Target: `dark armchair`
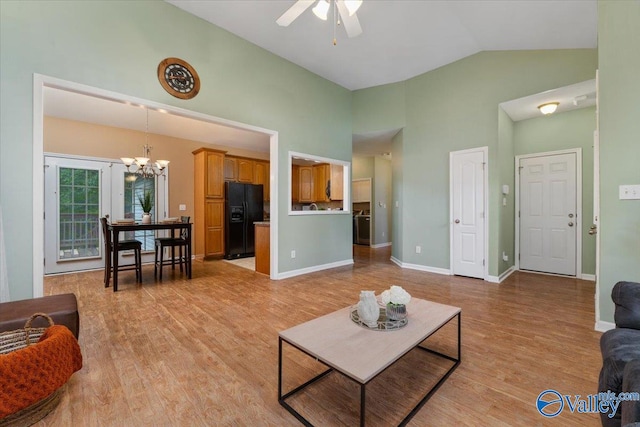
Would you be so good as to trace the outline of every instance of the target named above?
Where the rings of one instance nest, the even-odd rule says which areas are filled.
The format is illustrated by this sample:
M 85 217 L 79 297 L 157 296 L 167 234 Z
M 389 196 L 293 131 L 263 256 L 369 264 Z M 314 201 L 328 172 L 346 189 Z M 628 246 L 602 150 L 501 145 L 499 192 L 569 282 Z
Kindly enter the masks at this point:
M 603 365 L 600 373 L 598 391 L 603 392 L 611 391 L 617 395 L 622 392 L 631 392 L 640 393 L 640 283 L 632 282 L 617 282 L 612 291 L 612 299 L 615 305 L 614 319 L 617 327 L 602 334 L 600 344 L 603 361 Z M 609 417 L 609 413 L 600 414 L 603 427 L 640 427 L 640 401 L 636 400 L 622 401 L 613 417 Z

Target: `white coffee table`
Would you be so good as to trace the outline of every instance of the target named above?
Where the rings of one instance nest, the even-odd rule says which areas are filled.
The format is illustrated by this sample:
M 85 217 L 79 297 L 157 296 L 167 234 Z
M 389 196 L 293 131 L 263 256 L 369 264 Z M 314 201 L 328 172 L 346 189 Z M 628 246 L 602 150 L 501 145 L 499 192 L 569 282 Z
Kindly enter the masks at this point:
M 360 425 L 365 426 L 365 385 L 411 350 L 417 348 L 439 356 L 454 362 L 453 366 L 448 370 L 435 386 L 430 389 L 399 425 L 404 425 L 411 419 L 459 365 L 461 360 L 461 308 L 413 298 L 407 308 L 409 321 L 407 325 L 400 329 L 389 331 L 381 331 L 369 330 L 353 322 L 350 317 L 351 306 L 290 328 L 279 333 L 279 356 L 278 393 L 279 403 L 304 424 L 308 426 L 313 425 L 287 403 L 286 399 L 333 371 L 339 372 L 361 385 Z M 282 357 L 283 341 L 328 366 L 327 370 L 303 384 L 283 395 L 282 390 Z M 419 345 L 426 339 L 455 318 L 457 319 L 458 332 L 457 343 L 457 357 L 448 356 Z

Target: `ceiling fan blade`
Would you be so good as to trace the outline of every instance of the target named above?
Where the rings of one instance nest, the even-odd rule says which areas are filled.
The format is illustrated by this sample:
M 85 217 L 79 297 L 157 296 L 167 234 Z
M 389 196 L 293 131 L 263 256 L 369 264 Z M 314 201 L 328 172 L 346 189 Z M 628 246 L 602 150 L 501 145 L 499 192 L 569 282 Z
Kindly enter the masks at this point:
M 277 19 L 276 23 L 281 26 L 288 26 L 299 16 L 314 3 L 315 0 L 297 0 L 295 4 L 292 6 Z
M 356 37 L 362 33 L 362 29 L 356 14 L 349 16 L 349 12 L 346 6 L 342 0 L 336 0 L 336 4 L 343 24 L 349 38 Z

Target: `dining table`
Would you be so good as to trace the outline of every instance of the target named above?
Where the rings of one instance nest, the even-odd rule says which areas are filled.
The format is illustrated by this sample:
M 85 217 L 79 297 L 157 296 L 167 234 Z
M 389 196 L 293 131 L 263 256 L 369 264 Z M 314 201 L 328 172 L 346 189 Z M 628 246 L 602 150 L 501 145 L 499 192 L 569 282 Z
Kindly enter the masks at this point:
M 113 257 L 113 289 L 115 293 L 118 288 L 118 265 L 119 261 L 118 252 L 119 239 L 120 233 L 130 231 L 155 230 L 170 230 L 172 237 L 177 229 L 179 233 L 186 229 L 186 238 L 187 242 L 186 247 L 186 271 L 188 280 L 192 278 L 192 223 L 188 222 L 174 221 L 161 221 L 148 223 L 134 222 L 112 222 L 108 224 L 108 231 L 112 233 Z

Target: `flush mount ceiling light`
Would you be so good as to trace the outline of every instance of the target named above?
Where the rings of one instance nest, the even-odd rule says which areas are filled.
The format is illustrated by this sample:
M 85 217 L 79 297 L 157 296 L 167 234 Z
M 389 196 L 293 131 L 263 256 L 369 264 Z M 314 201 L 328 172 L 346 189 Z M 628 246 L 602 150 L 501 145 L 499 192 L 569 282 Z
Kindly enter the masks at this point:
M 538 106 L 537 108 L 539 109 L 542 114 L 546 115 L 551 114 L 556 111 L 557 108 L 559 104 L 559 102 L 549 102 L 551 103 L 546 103 Z
M 333 21 L 334 31 L 333 44 L 337 45 L 336 36 L 336 27 L 343 24 L 347 34 L 350 38 L 358 36 L 362 33 L 362 29 L 356 14 L 355 14 L 362 4 L 362 0 L 318 0 L 316 5 L 312 10 L 317 17 L 322 20 L 327 20 L 330 10 L 333 9 Z M 294 4 L 277 19 L 276 23 L 281 26 L 288 26 L 306 10 L 314 4 L 317 0 L 297 0 Z

